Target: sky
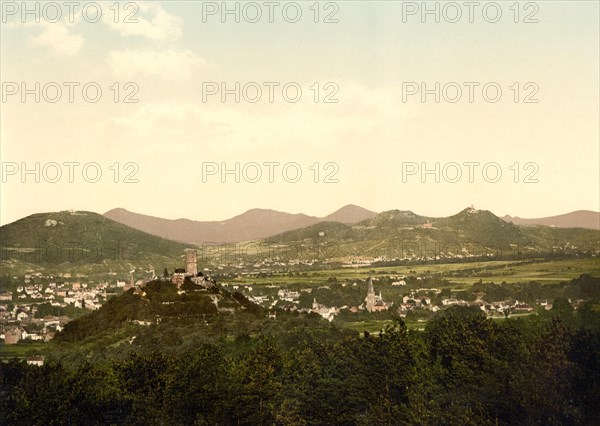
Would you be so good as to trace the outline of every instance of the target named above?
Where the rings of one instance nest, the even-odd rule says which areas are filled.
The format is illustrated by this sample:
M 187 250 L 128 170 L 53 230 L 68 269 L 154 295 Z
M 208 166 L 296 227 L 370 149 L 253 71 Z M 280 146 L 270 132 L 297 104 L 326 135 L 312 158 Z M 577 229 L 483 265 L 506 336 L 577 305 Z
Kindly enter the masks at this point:
M 102 213 L 117 207 L 144 214 L 173 219 L 222 220 L 256 207 L 323 217 L 349 203 L 375 211 L 408 210 L 427 216 L 449 216 L 468 206 L 521 217 L 542 217 L 583 209 L 600 211 L 599 2 L 587 1 L 515 2 L 480 2 L 471 10 L 461 2 L 420 2 L 382 1 L 282 2 L 228 2 L 224 11 L 221 2 L 80 2 L 71 12 L 64 2 L 27 2 L 32 13 L 22 10 L 22 2 L 2 2 L 0 69 L 3 96 L 0 105 L 0 158 L 2 165 L 0 224 L 6 224 L 34 213 L 75 209 Z

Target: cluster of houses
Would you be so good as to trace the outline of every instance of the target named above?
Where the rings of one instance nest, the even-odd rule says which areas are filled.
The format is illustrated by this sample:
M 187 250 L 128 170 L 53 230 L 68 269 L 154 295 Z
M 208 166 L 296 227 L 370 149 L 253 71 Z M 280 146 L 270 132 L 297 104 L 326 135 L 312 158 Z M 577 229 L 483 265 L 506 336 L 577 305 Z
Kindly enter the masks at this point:
M 403 297 L 402 302 L 398 308 L 398 312 L 401 317 L 405 317 L 409 311 L 417 309 L 425 309 L 434 312 L 453 306 L 461 306 L 466 307 L 471 306 L 478 307 L 490 317 L 499 316 L 504 316 L 510 314 L 529 313 L 533 312 L 534 307 L 524 302 L 516 300 L 511 300 L 492 302 L 487 302 L 480 297 L 473 301 L 467 301 L 451 297 L 441 299 L 441 307 L 433 303 L 429 295 L 432 292 L 439 294 L 441 290 L 435 289 L 416 289 Z M 548 310 L 552 308 L 552 304 L 545 300 L 539 300 L 538 305 Z
M 66 306 L 72 303 L 81 308 L 94 309 L 99 308 L 100 304 L 99 296 L 105 298 L 109 295 L 117 294 L 119 289 L 125 290 L 140 284 L 141 280 L 134 284 L 132 276 L 129 281 L 116 280 L 111 282 L 107 281 L 96 283 L 89 281 L 74 280 L 70 273 L 62 273 L 55 276 L 47 276 L 40 273 L 23 275 L 23 284 L 17 286 L 15 293 L 9 292 L 0 293 L 0 301 L 25 303 L 29 302 L 42 303 L 50 303 L 54 306 Z M 83 299 L 86 306 L 81 303 Z M 108 275 L 116 275 L 114 272 Z
M 298 291 L 281 288 L 275 285 L 269 285 L 264 288 L 278 288 L 276 296 L 252 294 L 253 290 L 252 286 L 221 284 L 225 287 L 230 287 L 235 291 L 241 291 L 253 302 L 272 309 L 278 307 L 285 310 L 302 313 L 315 313 L 330 321 L 341 312 L 346 310 L 352 313 L 366 311 L 371 313 L 386 311 L 393 308 L 400 317 L 405 317 L 411 311 L 426 311 L 435 312 L 454 306 L 475 306 L 491 317 L 531 313 L 538 305 L 548 310 L 552 308 L 552 304 L 545 300 L 538 300 L 535 307 L 522 301 L 514 300 L 487 302 L 482 298 L 484 294 L 473 301 L 468 301 L 452 297 L 438 298 L 441 290 L 434 288 L 422 288 L 412 289 L 395 303 L 384 300 L 380 291 L 376 293 L 373 285 L 373 281 L 369 276 L 367 295 L 363 303 L 357 306 L 326 306 L 313 297 L 312 307 L 300 309 L 299 305 L 301 292 L 311 293 L 313 288 L 303 288 Z M 392 277 L 391 286 L 407 286 L 404 276 Z M 328 289 L 328 286 L 321 286 L 320 289 Z
M 339 313 L 340 309 L 333 307 L 327 307 L 317 302 L 316 298 L 313 298 L 313 303 L 311 309 L 308 311 L 319 315 L 325 319 L 329 321 L 333 321 L 335 315 Z
M 38 284 L 17 287 L 17 300 L 25 299 L 42 303 L 46 302 L 58 307 L 65 307 L 71 304 L 79 308 L 84 308 L 92 310 L 98 309 L 102 304 L 98 297 L 106 298 L 107 283 L 100 284 L 92 288 L 88 288 L 88 284 L 79 282 L 63 283 L 50 282 L 44 289 L 42 284 Z
M 71 319 L 64 315 L 58 315 L 62 308 L 72 307 L 81 309 L 92 310 L 99 309 L 103 302 L 113 295 L 140 285 L 140 281 L 134 283 L 133 278 L 128 281 L 122 281 L 117 279 L 96 283 L 75 278 L 68 273 L 62 273 L 55 276 L 42 275 L 41 272 L 23 275 L 22 283 L 17 286 L 14 292 L 0 292 L 0 340 L 8 344 L 14 344 L 24 340 L 33 341 L 48 341 Z M 46 304 L 56 308 L 56 316 L 48 315 L 40 319 L 38 314 L 39 306 Z
M 70 321 L 70 318 L 63 316 L 46 316 L 42 318 L 35 318 L 36 306 L 32 306 L 28 308 L 21 306 L 15 306 L 10 313 L 12 317 L 7 319 L 5 315 L 0 324 L 0 340 L 3 340 L 5 344 L 15 344 L 21 341 L 49 341 L 54 337 L 55 333 L 61 331 L 65 324 Z M 6 308 L 0 305 L 0 310 L 2 314 L 6 314 Z
M 59 316 L 47 315 L 41 318 L 38 317 L 38 304 L 34 303 L 24 304 L 16 303 L 9 304 L 0 304 L 0 341 L 4 341 L 5 344 L 15 344 L 23 340 L 30 341 L 47 341 L 51 340 L 56 332 L 61 331 L 65 324 L 71 320 L 66 316 Z
M 249 286 L 232 285 L 225 283 L 221 285 L 225 288 L 231 287 L 233 291 L 242 291 L 251 302 L 264 306 L 267 305 L 271 309 L 277 307 L 281 309 L 293 312 L 306 313 L 315 313 L 332 322 L 334 318 L 342 309 L 347 309 L 347 307 L 338 308 L 336 307 L 329 307 L 317 302 L 316 298 L 313 298 L 313 302 L 311 308 L 298 308 L 300 296 L 302 292 L 311 293 L 313 288 L 305 288 L 300 291 L 295 291 L 287 289 L 279 289 L 275 298 L 267 295 L 262 295 L 252 294 L 253 288 Z M 269 311 L 269 318 L 275 318 L 276 316 L 273 311 Z M 265 288 L 276 288 L 279 286 L 270 285 Z M 319 288 L 329 288 L 326 285 Z
M 343 306 L 339 307 L 333 306 L 329 307 L 317 301 L 316 297 L 313 297 L 313 301 L 310 308 L 299 308 L 301 292 L 311 293 L 313 288 L 304 288 L 299 291 L 295 291 L 287 289 L 278 289 L 276 297 L 271 297 L 267 295 L 261 295 L 251 294 L 253 289 L 249 286 L 231 285 L 231 288 L 235 291 L 240 291 L 244 292 L 250 301 L 263 306 L 267 304 L 270 309 L 277 307 L 289 311 L 303 313 L 314 313 L 319 315 L 329 321 L 333 321 L 336 315 L 345 310 L 355 313 L 360 311 L 379 312 L 389 309 L 393 304 L 384 301 L 380 293 L 375 295 L 372 279 L 369 276 L 367 295 L 363 303 L 358 306 Z M 316 288 L 321 289 L 329 289 L 329 286 L 325 285 Z M 278 286 L 273 285 L 269 285 L 265 288 L 278 288 Z M 225 288 L 230 287 L 227 283 L 221 285 Z M 358 285 L 353 282 L 353 286 Z

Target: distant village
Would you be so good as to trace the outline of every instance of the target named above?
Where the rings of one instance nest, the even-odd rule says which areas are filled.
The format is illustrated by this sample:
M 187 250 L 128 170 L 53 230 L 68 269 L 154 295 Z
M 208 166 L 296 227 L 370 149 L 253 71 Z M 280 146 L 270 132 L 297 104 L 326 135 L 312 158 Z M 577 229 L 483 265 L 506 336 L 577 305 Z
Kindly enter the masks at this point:
M 135 283 L 131 279 L 129 282 L 117 280 L 110 282 L 84 282 L 79 278 L 73 279 L 72 275 L 67 273 L 54 276 L 47 276 L 40 273 L 23 275 L 22 284 L 17 287 L 15 292 L 0 293 L 0 338 L 7 344 L 14 344 L 20 341 L 49 341 L 72 318 L 65 314 L 57 315 L 52 312 L 65 312 L 67 308 L 83 310 L 96 310 L 109 298 L 143 283 L 141 280 Z M 47 281 L 46 286 L 32 281 Z
M 315 297 L 311 308 L 298 308 L 300 296 L 302 292 L 312 293 L 313 289 L 307 288 L 297 291 L 291 291 L 287 289 L 279 289 L 275 298 L 263 295 L 251 295 L 254 291 L 253 286 L 246 286 L 223 284 L 225 288 L 240 291 L 252 301 L 257 304 L 271 308 L 279 307 L 284 310 L 302 313 L 315 313 L 332 322 L 335 316 L 345 311 L 352 313 L 367 312 L 371 313 L 387 311 L 393 309 L 396 314 L 404 319 L 409 312 L 426 311 L 434 312 L 453 306 L 474 306 L 482 310 L 489 317 L 504 317 L 510 314 L 523 314 L 534 312 L 534 307 L 526 303 L 514 300 L 495 302 L 487 302 L 481 298 L 471 302 L 451 297 L 442 298 L 441 306 L 432 303 L 431 294 L 439 295 L 441 290 L 434 288 L 422 288 L 411 290 L 398 303 L 385 301 L 381 295 L 381 291 L 377 294 L 374 289 L 373 278 L 368 277 L 368 290 L 363 304 L 355 306 L 326 306 L 318 302 Z M 546 300 L 542 300 L 537 304 L 547 310 L 552 309 L 552 304 Z M 394 286 L 406 286 L 405 280 L 400 280 L 390 284 Z M 321 286 L 317 289 L 329 289 L 329 286 Z M 358 286 L 356 282 L 351 286 Z
M 8 345 L 20 342 L 50 341 L 73 317 L 73 311 L 79 314 L 100 308 L 109 298 L 131 289 L 139 292 L 148 281 L 156 279 L 167 280 L 177 287 L 180 293 L 186 292 L 182 288 L 185 281 L 189 280 L 196 285 L 207 288 L 217 285 L 209 275 L 198 270 L 196 249 L 187 249 L 185 253 L 185 268 L 176 268 L 173 273 L 166 276 L 157 277 L 153 270 L 147 272 L 148 278 L 134 280 L 132 270 L 128 281 L 116 279 L 99 282 L 87 281 L 66 272 L 55 276 L 38 273 L 27 274 L 19 279 L 20 283 L 14 292 L 0 293 L 0 340 Z M 218 284 L 225 290 L 241 292 L 251 301 L 268 309 L 270 317 L 276 317 L 277 309 L 309 314 L 314 312 L 330 322 L 343 312 L 354 314 L 361 312 L 370 313 L 391 311 L 403 318 L 411 312 L 434 312 L 452 306 L 475 306 L 491 317 L 530 313 L 540 307 L 551 309 L 552 305 L 545 300 L 539 300 L 536 307 L 517 300 L 495 301 L 485 301 L 485 294 L 473 301 L 466 301 L 450 296 L 440 297 L 442 290 L 435 288 L 408 288 L 405 275 L 399 275 L 390 283 L 383 284 L 371 276 L 367 277 L 367 289 L 363 302 L 354 306 L 332 304 L 328 307 L 313 296 L 311 306 L 299 306 L 302 293 L 312 294 L 313 290 L 329 289 L 329 285 L 313 286 L 291 290 L 280 285 L 265 284 L 260 287 L 224 282 Z M 381 295 L 384 285 L 399 289 L 400 299 L 386 301 Z M 342 282 L 341 287 L 357 287 L 359 282 Z

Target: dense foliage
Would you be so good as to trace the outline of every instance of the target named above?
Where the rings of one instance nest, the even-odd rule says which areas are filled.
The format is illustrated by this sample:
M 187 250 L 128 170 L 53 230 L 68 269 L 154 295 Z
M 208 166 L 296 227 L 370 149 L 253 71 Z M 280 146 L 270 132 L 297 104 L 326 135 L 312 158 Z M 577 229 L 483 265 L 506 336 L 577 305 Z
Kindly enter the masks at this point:
M 429 322 L 424 332 L 409 332 L 400 319 L 377 335 L 352 335 L 329 325 L 325 328 L 300 327 L 282 332 L 239 333 L 235 338 L 200 342 L 177 353 L 160 350 L 133 352 L 124 357 L 98 362 L 83 361 L 76 367 L 53 362 L 37 367 L 14 361 L 0 366 L 0 423 L 13 425 L 94 424 L 236 424 L 240 425 L 455 424 L 465 425 L 520 424 L 594 424 L 600 413 L 600 314 L 597 304 L 589 303 L 574 311 L 568 305 L 556 299 L 553 310 L 526 318 L 495 321 L 487 319 L 476 309 L 455 308 L 442 312 Z

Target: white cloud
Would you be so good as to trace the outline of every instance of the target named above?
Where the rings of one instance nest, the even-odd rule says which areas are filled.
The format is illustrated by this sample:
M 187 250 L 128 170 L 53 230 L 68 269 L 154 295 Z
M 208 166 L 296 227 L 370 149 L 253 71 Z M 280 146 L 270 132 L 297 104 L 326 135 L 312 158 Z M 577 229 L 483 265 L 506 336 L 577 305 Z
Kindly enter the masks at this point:
M 103 14 L 103 22 L 110 28 L 116 31 L 123 36 L 141 36 L 151 40 L 160 41 L 174 41 L 178 39 L 182 36 L 182 22 L 180 18 L 170 14 L 164 10 L 160 4 L 152 2 L 136 2 L 132 4 L 140 8 L 132 15 L 135 9 L 129 8 L 125 10 L 121 9 L 117 20 L 113 11 L 107 10 Z M 137 20 L 137 22 L 128 22 L 126 21 Z
M 4 24 L 5 28 L 10 29 L 37 32 L 37 35 L 33 35 L 28 39 L 32 43 L 41 46 L 48 47 L 58 53 L 66 55 L 75 55 L 83 47 L 85 40 L 83 36 L 72 32 L 72 27 L 80 21 L 80 16 L 75 15 L 74 23 L 69 23 L 68 16 L 57 22 L 49 22 L 43 19 L 37 23 L 32 20 L 25 22 L 15 21 Z
M 108 53 L 107 61 L 110 71 L 115 75 L 121 78 L 130 78 L 136 76 L 158 76 L 167 79 L 173 79 L 181 81 L 190 79 L 196 72 L 207 67 L 207 63 L 201 58 L 194 53 L 188 50 L 180 51 L 171 49 L 163 51 L 137 50 L 112 51 Z
M 413 117 L 414 111 L 395 101 L 396 93 L 389 87 L 370 89 L 348 81 L 340 87 L 340 103 L 316 105 L 308 92 L 298 104 L 289 104 L 280 99 L 274 104 L 221 103 L 217 100 L 201 103 L 201 90 L 192 85 L 187 89 L 191 96 L 185 101 L 166 100 L 162 102 L 145 103 L 129 114 L 116 116 L 106 123 L 108 129 L 130 144 L 141 144 L 147 148 L 153 146 L 167 149 L 171 152 L 188 150 L 190 146 L 200 147 L 205 154 L 229 156 L 250 156 L 266 159 L 274 155 L 292 152 L 294 156 L 315 156 L 315 153 L 336 152 L 338 157 L 345 158 L 349 156 L 346 152 L 361 151 L 367 141 L 397 141 L 405 132 L 406 122 Z
M 85 41 L 82 35 L 72 33 L 67 25 L 62 23 L 47 23 L 43 25 L 44 29 L 39 35 L 32 37 L 32 41 L 36 44 L 49 47 L 59 53 L 62 54 L 71 56 L 76 54 L 82 47 Z
M 112 117 L 105 123 L 115 134 L 130 140 L 135 145 L 142 140 L 146 146 L 156 144 L 160 146 L 167 145 L 172 145 L 173 141 L 178 141 L 178 145 L 185 145 L 199 136 L 209 141 L 222 141 L 232 134 L 232 123 L 237 123 L 245 121 L 246 117 L 229 108 L 217 109 L 211 109 L 201 104 L 170 102 L 152 103 L 142 105 L 129 115 L 121 115 Z M 180 149 L 176 145 L 173 149 Z
M 4 24 L 3 28 L 19 31 L 25 31 L 31 35 L 27 38 L 22 38 L 33 44 L 49 48 L 55 52 L 65 55 L 72 56 L 79 52 L 85 43 L 85 39 L 81 34 L 73 33 L 73 28 L 82 21 L 81 14 L 74 13 L 71 22 L 66 10 L 63 10 L 62 19 L 55 21 L 51 21 L 43 15 L 41 19 L 37 22 L 31 17 L 24 22 L 18 19 L 14 19 Z

